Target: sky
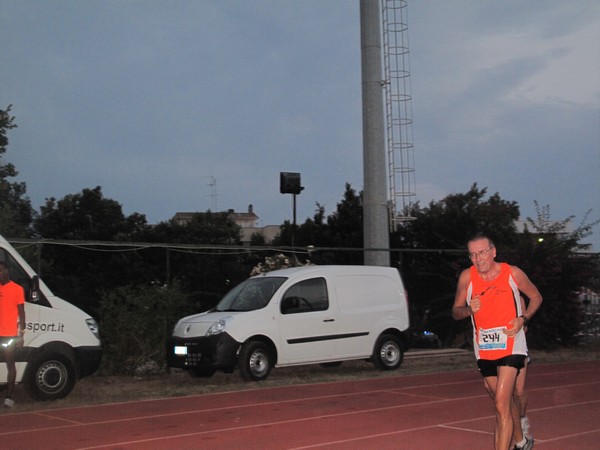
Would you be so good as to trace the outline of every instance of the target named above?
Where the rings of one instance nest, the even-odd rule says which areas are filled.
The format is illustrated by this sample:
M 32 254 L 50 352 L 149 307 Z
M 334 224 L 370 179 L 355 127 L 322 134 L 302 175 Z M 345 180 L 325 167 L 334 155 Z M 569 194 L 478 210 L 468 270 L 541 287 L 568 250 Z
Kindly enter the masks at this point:
M 363 187 L 360 23 L 359 0 L 0 0 L 0 109 L 10 105 L 18 128 L 10 130 L 5 162 L 13 162 L 36 210 L 50 197 L 59 198 L 101 185 L 104 196 L 120 202 L 125 214 L 142 213 L 150 224 L 168 220 L 178 211 L 233 210 L 244 213 L 251 204 L 261 226 L 292 220 L 292 195 L 279 193 L 279 172 L 300 172 L 304 190 L 297 198 L 297 223 L 313 216 L 319 203 L 329 216 L 342 199 L 347 182 L 359 192 Z M 562 220 L 572 216 L 577 227 L 591 210 L 587 223 L 600 218 L 600 1 L 528 0 L 408 0 L 408 20 L 416 197 L 423 207 L 450 194 L 467 192 L 473 183 L 520 205 L 521 219 L 537 217 L 534 202 L 550 208 L 551 220 Z M 586 241 L 600 252 L 600 224 Z

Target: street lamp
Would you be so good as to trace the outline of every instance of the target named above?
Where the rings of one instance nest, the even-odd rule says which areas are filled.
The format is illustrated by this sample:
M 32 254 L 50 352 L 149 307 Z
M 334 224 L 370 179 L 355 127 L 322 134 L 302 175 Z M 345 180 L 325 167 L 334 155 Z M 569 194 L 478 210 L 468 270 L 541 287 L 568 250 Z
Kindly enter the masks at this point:
M 288 194 L 288 193 L 293 195 L 293 217 L 292 234 L 291 238 L 292 242 L 292 247 L 294 247 L 295 234 L 296 224 L 296 195 L 300 194 L 304 187 L 301 186 L 301 177 L 300 173 L 290 172 L 280 172 L 280 193 L 283 194 Z

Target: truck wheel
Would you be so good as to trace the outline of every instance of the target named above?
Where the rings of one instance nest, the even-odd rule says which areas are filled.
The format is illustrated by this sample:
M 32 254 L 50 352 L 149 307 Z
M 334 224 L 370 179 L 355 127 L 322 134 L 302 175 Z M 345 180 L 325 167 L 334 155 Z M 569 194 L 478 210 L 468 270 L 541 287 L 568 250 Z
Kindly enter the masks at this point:
M 264 343 L 257 341 L 249 341 L 244 344 L 240 352 L 238 361 L 240 376 L 247 381 L 260 381 L 265 380 L 268 376 L 272 367 L 271 356 L 269 349 Z
M 398 368 L 401 364 L 403 360 L 403 348 L 399 338 L 391 334 L 387 334 L 380 336 L 376 343 L 372 357 L 372 361 L 375 367 L 380 370 L 393 370 Z
M 56 352 L 44 352 L 39 355 L 28 364 L 24 380 L 24 386 L 26 391 L 30 397 L 43 401 L 64 398 L 72 391 L 76 381 L 76 371 L 74 362 L 71 358 L 64 354 Z

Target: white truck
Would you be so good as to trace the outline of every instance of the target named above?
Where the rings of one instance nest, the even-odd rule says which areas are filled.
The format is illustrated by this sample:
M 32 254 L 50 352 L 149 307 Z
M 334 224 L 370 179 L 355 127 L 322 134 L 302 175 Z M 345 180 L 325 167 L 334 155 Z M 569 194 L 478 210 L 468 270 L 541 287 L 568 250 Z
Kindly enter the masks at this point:
M 98 368 L 102 357 L 102 350 L 97 323 L 92 317 L 73 305 L 55 296 L 34 271 L 4 237 L 0 236 L 0 260 L 8 264 L 10 272 L 10 279 L 24 288 L 26 300 L 25 308 L 26 324 L 23 347 L 16 351 L 17 383 L 22 383 L 26 391 L 32 398 L 40 400 L 51 400 L 65 397 L 71 392 L 77 380 L 82 377 L 93 374 Z M 0 351 L 0 384 L 6 384 L 7 372 L 3 357 Z
M 399 272 L 395 268 L 364 266 L 306 266 L 269 272 L 250 278 L 233 289 L 210 311 L 182 318 L 175 326 L 167 345 L 167 363 L 170 367 L 188 370 L 195 376 L 210 376 L 217 370 L 231 372 L 237 368 L 243 379 L 254 381 L 266 380 L 272 368 L 305 364 L 339 365 L 343 360 L 368 359 L 380 370 L 394 370 L 403 362 L 403 355 L 409 344 L 409 318 L 406 294 Z

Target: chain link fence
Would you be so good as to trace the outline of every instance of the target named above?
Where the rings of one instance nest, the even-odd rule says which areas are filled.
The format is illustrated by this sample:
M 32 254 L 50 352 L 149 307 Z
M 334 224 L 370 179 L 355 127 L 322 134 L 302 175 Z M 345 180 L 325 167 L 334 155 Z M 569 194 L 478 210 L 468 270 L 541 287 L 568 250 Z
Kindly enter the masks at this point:
M 582 329 L 580 335 L 584 340 L 596 340 L 600 339 L 600 296 L 599 294 L 588 289 L 584 289 L 579 293 L 578 300 L 580 301 L 583 314 Z
M 170 285 L 174 280 L 179 281 L 198 311 L 210 308 L 232 287 L 250 275 L 253 269 L 268 257 L 283 254 L 290 260 L 303 264 L 361 264 L 364 250 L 355 248 L 299 248 L 285 247 L 149 243 L 10 239 L 11 243 L 20 251 L 56 293 L 91 313 L 96 309 L 97 300 L 93 294 L 94 288 L 110 289 L 118 286 L 150 284 Z M 411 325 L 416 333 L 435 332 L 436 346 L 450 347 L 469 346 L 470 324 L 454 321 L 450 313 L 458 277 L 461 271 L 470 265 L 464 250 L 450 249 L 391 249 L 391 265 L 400 269 L 408 294 L 411 316 Z M 600 308 L 598 294 L 589 288 L 582 288 L 576 300 L 566 298 L 567 294 L 557 301 L 568 302 L 579 311 L 582 322 L 577 328 L 577 337 L 581 339 L 600 339 Z M 79 263 L 70 265 L 77 273 L 69 273 L 64 263 L 70 258 Z M 48 258 L 63 265 L 61 273 L 48 262 Z M 512 260 L 516 257 L 507 253 L 498 257 Z M 536 324 L 531 324 L 534 330 L 541 321 L 536 316 Z M 599 258 L 598 254 L 588 255 L 584 258 Z M 64 249 L 57 255 L 58 248 Z M 546 280 L 540 278 L 536 283 Z

